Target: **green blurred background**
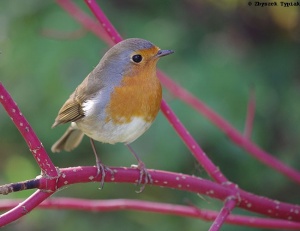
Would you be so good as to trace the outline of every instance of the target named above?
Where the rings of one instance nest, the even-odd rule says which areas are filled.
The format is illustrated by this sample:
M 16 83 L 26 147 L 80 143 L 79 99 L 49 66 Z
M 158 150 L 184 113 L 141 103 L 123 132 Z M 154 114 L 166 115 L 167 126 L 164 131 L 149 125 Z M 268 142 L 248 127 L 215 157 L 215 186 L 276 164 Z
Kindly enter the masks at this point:
M 300 154 L 299 150 L 300 122 L 300 40 L 299 7 L 249 7 L 247 1 L 237 0 L 192 0 L 174 1 L 100 0 L 99 4 L 123 37 L 139 37 L 147 39 L 164 49 L 174 49 L 176 53 L 159 61 L 159 68 L 221 115 L 242 132 L 244 127 L 249 90 L 255 88 L 257 108 L 252 138 L 259 146 L 268 151 L 288 165 L 300 170 Z M 91 33 L 87 32 L 53 1 L 28 0 L 24 1 L 1 0 L 0 5 L 0 80 L 11 94 L 43 143 L 55 165 L 61 167 L 84 165 L 94 165 L 94 157 L 87 137 L 79 147 L 70 153 L 53 154 L 50 150 L 52 144 L 62 135 L 67 125 L 50 129 L 60 107 L 74 89 L 97 64 L 108 47 Z M 251 192 L 292 203 L 299 203 L 300 187 L 254 159 L 234 144 L 221 132 L 205 118 L 164 90 L 164 97 L 208 155 L 227 177 L 242 188 Z M 8 226 L 4 230 L 137 230 L 208 230 L 211 223 L 195 219 L 132 211 L 98 213 L 62 210 L 37 210 Z M 149 131 L 132 144 L 147 167 L 208 177 L 202 167 L 198 165 L 161 113 Z M 127 198 L 183 204 L 191 203 L 199 207 L 218 210 L 223 204 L 207 197 L 202 198 L 190 193 L 150 186 L 141 194 L 135 194 L 136 187 L 128 184 L 106 184 L 102 191 L 97 190 L 98 184 L 75 185 L 59 192 L 53 196 L 103 199 Z M 40 172 L 24 141 L 1 106 L 0 109 L 0 148 L 1 163 L 0 184 L 35 178 Z M 96 143 L 98 150 L 104 163 L 113 166 L 129 166 L 137 162 L 122 144 L 112 145 Z M 25 198 L 34 191 L 27 191 L 4 196 L 0 198 Z M 222 230 L 255 230 L 250 228 L 225 225 Z M 91 14 L 85 4 L 80 0 L 76 1 L 86 13 Z M 234 212 L 248 214 L 244 211 L 236 210 Z

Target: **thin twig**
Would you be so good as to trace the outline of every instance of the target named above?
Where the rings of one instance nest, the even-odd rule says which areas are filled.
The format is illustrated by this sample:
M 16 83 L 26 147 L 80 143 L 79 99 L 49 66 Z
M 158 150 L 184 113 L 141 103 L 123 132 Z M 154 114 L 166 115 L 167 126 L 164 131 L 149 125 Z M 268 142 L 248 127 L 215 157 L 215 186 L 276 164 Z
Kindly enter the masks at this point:
M 40 190 L 37 190 L 37 191 L 24 201 L 20 203 L 15 207 L 7 212 L 1 215 L 0 216 L 0 227 L 2 227 L 16 220 L 30 212 L 32 210 L 36 207 L 43 201 L 47 198 L 50 197 L 53 193 L 44 192 Z
M 78 7 L 70 0 L 57 0 L 56 2 L 77 21 L 81 24 L 87 29 L 99 37 L 101 37 L 103 41 L 105 41 L 107 44 L 112 45 L 114 44 L 105 31 L 99 24 L 99 23 L 94 20 L 87 15 Z
M 230 197 L 226 199 L 223 207 L 218 215 L 211 226 L 209 230 L 210 231 L 219 231 L 223 225 L 233 209 L 234 209 L 237 203 L 237 201 L 234 197 Z
M 251 88 L 250 91 L 248 103 L 247 110 L 246 122 L 245 123 L 244 136 L 245 138 L 250 140 L 251 139 L 251 135 L 253 127 L 253 125 L 255 114 L 255 108 L 256 104 L 255 99 L 255 93 L 254 88 Z
M 165 203 L 153 202 L 154 201 L 148 202 L 143 200 L 121 199 L 94 200 L 71 198 L 65 198 L 62 197 L 58 198 L 50 198 L 39 204 L 37 208 L 42 209 L 65 209 L 92 212 L 107 212 L 125 210 L 129 210 L 169 214 L 180 216 L 191 217 L 209 221 L 215 220 L 219 213 L 214 211 L 196 208 L 195 206 L 191 206 L 177 205 Z M 264 228 L 292 230 L 300 230 L 300 223 L 277 219 L 253 217 L 238 215 L 229 215 L 226 220 L 227 224 L 239 225 L 256 228 Z M 4 210 L 13 208 L 23 201 L 14 199 L 4 199 L 0 201 L 0 210 Z
M 31 189 L 39 188 L 40 184 L 40 179 L 31 179 L 33 180 L 29 180 L 21 182 L 13 183 L 0 186 L 0 194 L 5 195 L 9 194 L 9 193 L 21 191 Z

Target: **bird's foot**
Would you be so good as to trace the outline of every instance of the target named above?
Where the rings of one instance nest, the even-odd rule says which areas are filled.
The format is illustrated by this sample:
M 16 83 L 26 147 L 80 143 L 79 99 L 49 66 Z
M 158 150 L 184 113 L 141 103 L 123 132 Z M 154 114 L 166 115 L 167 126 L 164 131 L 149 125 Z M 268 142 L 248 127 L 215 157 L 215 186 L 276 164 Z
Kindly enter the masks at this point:
M 139 161 L 138 165 L 134 165 L 130 166 L 136 168 L 140 170 L 140 174 L 139 178 L 137 182 L 137 185 L 141 187 L 140 188 L 136 193 L 142 193 L 145 188 L 146 184 L 150 183 L 151 185 L 153 182 L 152 178 L 145 165 L 142 161 Z
M 101 161 L 97 161 L 96 164 L 97 169 L 97 173 L 96 177 L 98 177 L 101 173 L 101 178 L 100 185 L 99 189 L 102 190 L 104 186 L 104 183 L 107 170 L 108 171 L 113 175 L 114 175 L 114 171 L 108 167 L 104 165 Z

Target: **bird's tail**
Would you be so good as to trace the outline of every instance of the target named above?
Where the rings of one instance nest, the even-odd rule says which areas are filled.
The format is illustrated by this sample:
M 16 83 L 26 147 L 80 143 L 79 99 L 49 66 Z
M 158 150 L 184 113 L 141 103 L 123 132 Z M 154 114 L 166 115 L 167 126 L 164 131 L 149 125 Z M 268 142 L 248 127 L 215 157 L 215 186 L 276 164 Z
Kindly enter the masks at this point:
M 72 124 L 66 131 L 60 139 L 54 143 L 50 150 L 53 152 L 60 152 L 61 150 L 70 151 L 77 147 L 80 143 L 84 135 L 85 134 L 80 131 L 82 130 L 77 129 L 76 126 L 72 126 Z

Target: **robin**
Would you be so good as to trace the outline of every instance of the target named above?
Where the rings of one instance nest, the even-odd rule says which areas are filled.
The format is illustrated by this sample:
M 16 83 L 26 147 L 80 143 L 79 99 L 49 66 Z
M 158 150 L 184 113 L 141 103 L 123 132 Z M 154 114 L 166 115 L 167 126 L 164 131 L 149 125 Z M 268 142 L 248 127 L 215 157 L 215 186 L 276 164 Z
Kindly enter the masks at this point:
M 156 74 L 156 65 L 159 58 L 173 53 L 173 50 L 162 50 L 147 40 L 136 38 L 130 38 L 120 42 L 107 51 L 99 63 L 75 90 L 59 111 L 52 128 L 65 123 L 71 122 L 71 124 L 64 134 L 51 148 L 52 152 L 60 152 L 61 150 L 70 151 L 78 146 L 85 134 L 89 137 L 96 160 L 97 174 L 102 174 L 100 188 L 104 187 L 105 171 L 110 169 L 103 164 L 98 157 L 93 140 L 113 144 L 120 142 L 125 144 L 138 161 L 138 168 L 140 171 L 139 185 L 145 179 L 140 191 L 142 191 L 147 183 L 153 181 L 144 164 L 129 144 L 135 140 L 143 134 L 151 125 L 156 117 L 159 110 L 162 98 L 162 88 Z

